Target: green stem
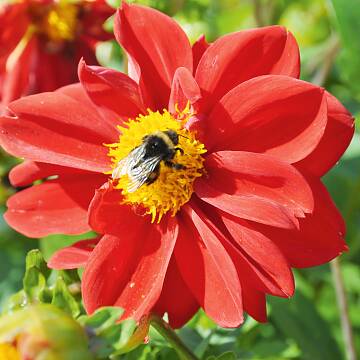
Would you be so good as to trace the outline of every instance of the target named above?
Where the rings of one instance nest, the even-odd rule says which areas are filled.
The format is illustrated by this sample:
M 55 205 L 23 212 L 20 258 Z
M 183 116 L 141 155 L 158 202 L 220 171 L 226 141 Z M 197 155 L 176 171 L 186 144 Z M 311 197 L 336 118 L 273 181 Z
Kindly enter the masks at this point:
M 346 355 L 348 360 L 356 360 L 357 358 L 355 348 L 353 331 L 351 325 L 348 309 L 348 305 L 345 287 L 342 276 L 341 271 L 339 258 L 336 258 L 330 262 L 330 263 L 335 289 L 336 297 L 338 305 L 339 310 L 342 329 L 343 336 L 345 344 Z
M 175 332 L 166 322 L 159 317 L 155 315 L 150 315 L 150 323 L 169 343 L 177 352 L 181 360 L 198 360 L 196 356 L 188 349 Z

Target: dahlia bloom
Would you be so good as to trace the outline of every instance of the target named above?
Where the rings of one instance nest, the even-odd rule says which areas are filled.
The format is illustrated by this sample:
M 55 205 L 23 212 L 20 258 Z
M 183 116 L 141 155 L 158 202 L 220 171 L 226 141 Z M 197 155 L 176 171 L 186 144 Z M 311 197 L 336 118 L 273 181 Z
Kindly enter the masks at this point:
M 44 180 L 40 185 L 31 186 L 9 198 L 5 219 L 12 227 L 28 236 L 40 237 L 55 233 L 78 234 L 93 229 L 99 234 L 99 238 L 81 241 L 56 253 L 49 263 L 52 268 L 85 267 L 82 282 L 83 301 L 88 313 L 106 304 L 125 308 L 125 317 L 131 316 L 137 319 L 151 311 L 161 314 L 167 311 L 171 327 L 181 327 L 200 307 L 221 327 L 237 327 L 243 322 L 243 310 L 259 321 L 266 321 L 266 294 L 290 298 L 294 291 L 294 281 L 291 267 L 308 267 L 328 262 L 346 249 L 344 222 L 320 179 L 338 160 L 353 137 L 354 125 L 351 115 L 334 97 L 319 87 L 298 79 L 300 70 L 298 46 L 293 36 L 282 27 L 274 26 L 237 32 L 222 37 L 209 45 L 202 37 L 191 47 L 185 34 L 171 18 L 152 9 L 124 3 L 115 18 L 115 35 L 129 58 L 129 76 L 110 69 L 88 65 L 82 60 L 79 65 L 80 84 L 64 87 L 55 92 L 38 94 L 12 102 L 9 106 L 10 116 L 2 118 L 0 124 L 0 142 L 9 153 L 26 160 L 11 171 L 10 180 L 14 186 L 29 186 L 36 180 Z M 170 129 L 176 133 L 179 150 L 169 157 L 171 164 L 161 161 L 151 180 L 133 190 L 134 176 L 120 165 L 153 134 L 162 134 Z M 143 155 L 132 170 L 138 169 L 149 155 Z
M 44 91 L 52 91 L 59 87 L 79 81 L 77 75 L 77 64 L 82 56 L 88 63 L 97 64 L 95 56 L 95 46 L 97 42 L 110 39 L 111 35 L 103 30 L 103 23 L 115 11 L 102 0 L 83 0 L 75 1 L 59 0 L 22 0 L 6 5 L 0 5 L 0 104 L 3 106 L 22 96 Z

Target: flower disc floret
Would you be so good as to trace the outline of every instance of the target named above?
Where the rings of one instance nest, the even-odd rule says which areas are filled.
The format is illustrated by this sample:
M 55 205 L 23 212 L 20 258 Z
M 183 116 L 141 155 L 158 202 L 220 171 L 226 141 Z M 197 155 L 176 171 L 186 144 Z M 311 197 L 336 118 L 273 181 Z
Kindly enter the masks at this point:
M 203 164 L 204 160 L 202 156 L 206 151 L 204 145 L 196 139 L 195 134 L 184 127 L 191 113 L 179 113 L 179 118 L 176 118 L 166 110 L 154 112 L 148 110 L 148 115 L 140 115 L 134 120 L 130 120 L 117 128 L 121 133 L 119 138 L 119 142 L 109 145 L 109 155 L 112 160 L 112 167 L 115 169 L 119 162 L 128 156 L 130 152 L 143 143 L 146 136 L 160 131 L 164 132 L 170 130 L 175 131 L 178 135 L 179 142 L 177 146 L 183 151 L 177 151 L 172 161 L 175 164 L 180 164 L 182 168 L 173 168 L 166 165 L 164 161 L 160 161 L 160 168 L 159 175 L 153 183 L 140 186 L 137 190 L 133 192 L 129 191 L 130 178 L 126 175 L 114 181 L 115 188 L 121 190 L 124 197 L 123 201 L 125 204 L 134 205 L 145 210 L 146 213 L 151 215 L 153 221 L 159 221 L 168 211 L 174 216 L 182 206 L 189 201 L 193 192 L 193 184 L 196 178 L 201 177 L 204 172 Z
M 60 2 L 49 6 L 39 5 L 30 8 L 30 13 L 33 20 L 33 26 L 38 33 L 43 35 L 50 40 L 54 42 L 71 41 L 75 38 L 78 19 L 78 5 L 66 3 L 60 1 Z

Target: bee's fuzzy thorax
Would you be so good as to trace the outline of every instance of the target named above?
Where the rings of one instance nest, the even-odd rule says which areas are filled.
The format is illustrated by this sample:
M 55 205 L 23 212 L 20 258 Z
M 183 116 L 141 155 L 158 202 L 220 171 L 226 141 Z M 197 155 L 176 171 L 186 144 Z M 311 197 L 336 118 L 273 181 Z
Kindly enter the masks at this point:
M 157 131 L 149 136 L 154 135 L 162 139 L 166 145 L 170 148 L 174 148 L 175 146 L 174 142 L 171 139 L 168 134 L 164 131 Z

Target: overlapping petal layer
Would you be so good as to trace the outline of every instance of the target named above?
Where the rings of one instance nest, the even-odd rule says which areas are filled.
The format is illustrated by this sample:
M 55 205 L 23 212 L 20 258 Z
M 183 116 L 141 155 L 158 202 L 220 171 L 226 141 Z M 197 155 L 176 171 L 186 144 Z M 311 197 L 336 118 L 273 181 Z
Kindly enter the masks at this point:
M 60 93 L 44 93 L 20 99 L 12 103 L 9 108 L 15 116 L 0 118 L 0 144 L 10 153 L 19 157 L 24 157 L 30 160 L 83 169 L 98 172 L 109 170 L 107 151 L 103 144 L 112 142 L 118 135 L 117 130 L 102 118 L 91 108 L 84 106 L 78 101 L 71 99 L 67 96 Z
M 275 228 L 263 227 L 256 225 L 258 229 L 273 241 L 279 248 L 286 257 L 292 267 L 308 267 L 320 265 L 329 261 L 348 249 L 344 240 L 345 236 L 345 226 L 344 221 L 334 204 L 324 186 L 319 179 L 309 177 L 308 180 L 311 185 L 315 200 L 314 212 L 301 221 L 299 231 L 283 231 Z
M 138 81 L 143 95 L 146 106 L 156 110 L 161 110 L 167 106 L 169 97 L 172 80 L 175 72 L 178 67 L 184 67 L 192 71 L 193 64 L 191 47 L 186 35 L 176 22 L 167 16 L 155 10 L 140 6 L 133 6 L 129 5 L 124 2 L 115 19 L 115 25 L 114 29 L 116 38 L 120 44 L 126 51 L 132 62 L 139 72 L 137 75 L 139 79 Z M 174 51 L 174 44 L 176 44 L 176 51 Z
M 102 187 L 97 190 L 94 197 L 91 202 L 89 208 L 89 223 L 92 228 L 99 233 L 115 235 L 120 235 L 126 233 L 129 228 L 137 229 L 137 228 L 142 226 L 143 222 L 148 222 L 149 219 L 145 219 L 141 216 L 138 216 L 132 207 L 124 205 L 121 205 L 123 197 L 119 191 L 113 188 L 111 183 L 105 183 Z
M 176 114 L 176 108 L 181 111 L 185 109 L 188 104 L 191 105 L 194 112 L 198 109 L 198 103 L 201 98 L 201 92 L 199 87 L 189 70 L 183 67 L 179 67 L 176 71 L 173 78 L 170 97 L 169 104 L 168 108 L 171 113 Z
M 10 171 L 9 175 L 9 179 L 12 185 L 16 187 L 22 187 L 30 185 L 37 180 L 44 180 L 51 176 L 58 176 L 60 175 L 62 179 L 66 176 L 75 176 L 79 175 L 92 176 L 93 173 L 88 172 L 78 169 L 60 166 L 47 163 L 40 163 L 27 160 L 22 163 L 16 166 Z
M 56 269 L 74 269 L 84 267 L 88 261 L 91 253 L 99 241 L 99 237 L 94 239 L 81 240 L 77 242 L 56 252 L 49 260 L 47 264 L 49 268 Z
M 124 317 L 130 316 L 138 319 L 149 311 L 154 306 L 160 295 L 168 264 L 170 260 L 177 236 L 178 228 L 176 220 L 172 218 L 158 226 L 151 225 L 144 222 L 142 227 L 135 228 L 120 237 L 105 235 L 92 253 L 86 266 L 82 282 L 84 304 L 88 312 L 93 313 L 99 306 L 112 305 L 119 306 L 125 309 Z M 112 281 L 107 281 L 110 277 Z
M 327 122 L 327 102 L 322 89 L 311 84 L 285 76 L 261 76 L 241 84 L 226 94 L 215 106 L 205 124 L 206 128 L 207 147 L 213 151 L 218 150 L 242 150 L 269 154 L 287 162 L 292 163 L 302 160 L 313 151 L 320 141 L 324 133 Z
M 104 117 L 113 121 L 114 125 L 120 125 L 120 119 L 136 118 L 139 114 L 146 112 L 142 103 L 141 96 L 137 83 L 124 74 L 117 71 L 96 66 L 87 66 L 83 60 L 79 64 L 79 78 L 83 86 L 93 103 L 97 105 L 104 113 Z
M 170 327 L 177 328 L 182 327 L 185 323 L 191 319 L 194 314 L 198 311 L 199 305 L 196 299 L 186 284 L 177 264 L 174 255 L 170 261 L 166 274 L 160 297 L 155 306 L 153 311 L 162 315 L 167 312 L 168 316 Z
M 254 228 L 252 224 L 228 214 L 221 214 L 221 217 L 229 233 L 234 241 L 232 244 L 232 249 L 228 248 L 232 256 L 240 277 L 248 279 L 255 289 L 278 296 L 288 297 L 293 295 L 294 289 L 294 282 L 292 273 L 290 267 L 286 258 L 272 240 L 268 238 Z
M 195 77 L 206 99 L 202 111 L 206 112 L 210 109 L 226 94 L 232 89 L 241 83 L 255 77 L 268 74 L 283 75 L 298 77 L 300 72 L 300 65 L 299 50 L 295 39 L 285 28 L 278 26 L 274 26 L 257 29 L 247 30 L 233 33 L 222 37 L 215 41 L 204 53 L 200 60 L 197 68 Z
M 67 234 L 80 234 L 91 230 L 87 221 L 87 212 L 90 201 L 94 194 L 94 190 L 103 183 L 103 176 L 99 175 L 87 175 L 85 176 L 75 176 L 63 179 L 49 180 L 41 184 L 30 187 L 14 195 L 8 200 L 7 205 L 8 209 L 4 216 L 6 220 L 13 228 L 29 237 L 43 237 L 54 233 Z
M 175 257 L 180 270 L 187 285 L 207 314 L 209 316 L 220 325 L 226 327 L 235 327 L 240 325 L 243 321 L 241 287 L 235 267 L 229 255 L 223 247 L 219 238 L 220 234 L 204 219 L 204 215 L 198 207 L 196 210 L 189 206 L 184 205 L 185 213 L 179 222 L 180 226 L 179 237 L 176 244 L 175 253 Z M 221 311 L 219 311 L 219 304 L 221 304 Z
M 207 178 L 198 180 L 195 190 L 200 198 L 221 209 L 238 217 L 283 228 L 291 228 L 298 227 L 297 217 L 304 217 L 306 213 L 312 212 L 313 206 L 313 197 L 309 186 L 304 178 L 294 167 L 267 155 L 238 151 L 222 151 L 210 154 L 206 160 Z
M 332 95 L 326 92 L 328 119 L 324 134 L 314 151 L 295 165 L 300 169 L 316 176 L 322 176 L 332 168 L 340 158 L 349 145 L 355 130 L 355 126 L 354 119 L 347 109 Z

